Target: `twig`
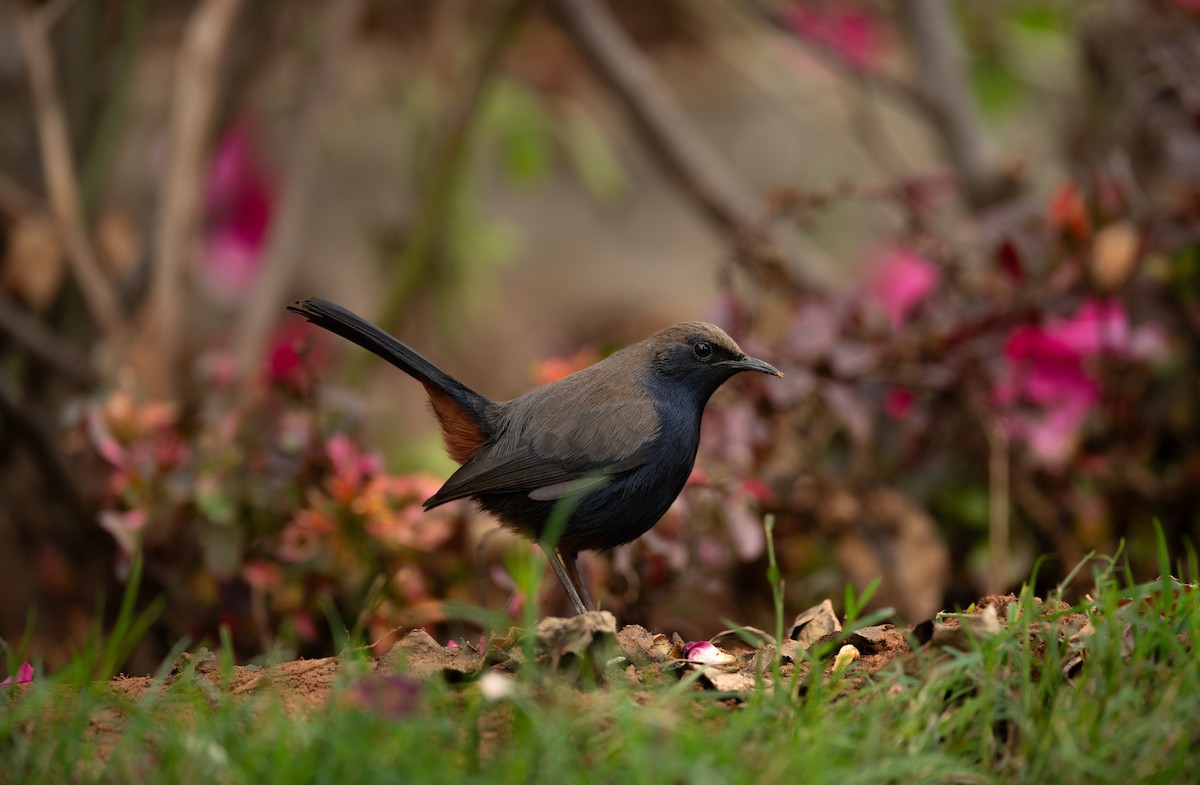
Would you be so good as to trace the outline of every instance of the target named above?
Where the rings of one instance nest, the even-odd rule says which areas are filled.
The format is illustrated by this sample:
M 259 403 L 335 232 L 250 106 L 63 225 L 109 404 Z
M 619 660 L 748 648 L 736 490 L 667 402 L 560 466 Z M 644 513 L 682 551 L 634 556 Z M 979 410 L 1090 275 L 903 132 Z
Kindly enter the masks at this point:
M 433 257 L 437 237 L 445 228 L 461 179 L 461 173 L 467 159 L 474 122 L 499 71 L 500 62 L 530 4 L 530 0 L 511 0 L 488 27 L 489 34 L 475 68 L 472 84 L 461 93 L 462 98 L 448 110 L 449 125 L 427 173 L 428 190 L 424 196 L 412 235 L 406 244 L 398 273 L 392 280 L 378 315 L 378 322 L 386 326 L 394 322 L 424 277 Z M 360 373 L 358 366 L 352 375 Z
M 773 246 L 777 254 L 791 261 L 789 267 L 800 280 L 791 281 L 799 288 L 828 278 L 834 267 L 823 252 L 794 232 L 785 237 L 778 227 L 773 231 L 765 230 L 761 201 L 708 141 L 698 131 L 639 50 L 603 7 L 592 0 L 554 0 L 553 4 L 594 69 L 623 102 L 643 138 L 678 185 L 687 193 L 708 219 L 730 235 L 739 245 L 762 240 Z
M 1020 471 L 1011 475 L 1013 496 L 1030 519 L 1053 545 L 1064 565 L 1078 564 L 1084 555 L 1079 543 L 1065 528 L 1055 505 L 1042 494 L 1032 479 L 1024 476 Z
M 944 0 L 905 0 L 895 4 L 897 16 L 907 35 L 916 63 L 917 88 L 927 108 L 926 113 L 935 129 L 948 158 L 958 174 L 969 204 L 977 208 L 993 203 L 1012 185 L 988 166 L 984 125 L 971 94 L 962 47 L 951 15 L 953 6 Z
M 96 379 L 85 358 L 77 349 L 64 341 L 37 321 L 26 314 L 7 296 L 0 292 L 0 329 L 27 351 L 81 387 L 90 387 Z
M 985 430 L 989 449 L 989 573 L 987 577 L 987 593 L 998 594 L 1007 587 L 1009 571 L 1010 510 L 1011 494 L 1009 478 L 1010 464 L 1010 445 L 1007 432 L 998 417 L 990 417 L 986 422 Z
M 0 421 L 3 425 L 5 433 L 25 442 L 30 455 L 38 469 L 38 473 L 48 495 L 64 505 L 76 520 L 90 520 L 93 514 L 82 490 L 77 483 L 75 474 L 70 470 L 50 435 L 44 430 L 36 418 L 29 416 L 28 407 L 23 405 L 17 394 L 4 378 L 0 378 Z
M 841 75 L 858 82 L 864 87 L 876 89 L 881 93 L 922 113 L 928 112 L 931 108 L 924 94 L 906 81 L 877 68 L 853 62 L 826 41 L 814 36 L 805 35 L 795 27 L 787 23 L 775 9 L 767 7 L 761 0 L 749 0 L 747 5 L 752 12 L 795 43 L 814 55 L 826 66 Z
M 115 290 L 102 271 L 91 247 L 81 205 L 78 179 L 73 160 L 67 122 L 57 87 L 54 61 L 48 39 L 46 20 L 37 9 L 23 7 L 17 10 L 19 34 L 29 71 L 41 157 L 52 211 L 66 238 L 71 269 L 92 317 L 105 335 L 111 337 L 119 332 L 124 320 Z
M 852 62 L 825 41 L 801 34 L 758 0 L 749 0 L 748 6 L 760 17 L 820 58 L 823 63 L 843 76 L 907 106 L 925 119 L 932 127 L 962 185 L 968 204 L 975 208 L 984 207 L 1006 197 L 1015 185 L 1011 178 L 988 165 L 984 125 L 971 95 L 959 39 L 951 16 L 951 6 L 944 0 L 905 0 L 894 4 L 916 60 L 917 72 L 915 82 L 896 77 L 880 69 Z
M 308 85 L 289 155 L 279 211 L 272 221 L 264 262 L 238 330 L 237 342 L 242 401 L 252 392 L 256 368 L 261 359 L 271 326 L 281 313 L 281 301 L 294 270 L 303 257 L 303 243 L 307 235 L 310 204 L 318 166 L 321 121 L 336 83 L 337 69 L 349 46 L 363 6 L 362 0 L 329 0 L 323 28 L 326 32 L 323 50 Z
M 186 323 L 188 300 L 184 293 L 185 264 L 197 229 L 199 214 L 199 197 L 206 158 L 206 143 L 214 116 L 220 71 L 234 22 L 242 5 L 242 0 L 205 0 L 192 15 L 187 25 L 177 67 L 175 97 L 172 112 L 168 147 L 169 153 L 154 241 L 155 262 L 151 278 L 153 320 L 164 385 L 173 385 L 179 368 L 182 338 L 182 325 Z

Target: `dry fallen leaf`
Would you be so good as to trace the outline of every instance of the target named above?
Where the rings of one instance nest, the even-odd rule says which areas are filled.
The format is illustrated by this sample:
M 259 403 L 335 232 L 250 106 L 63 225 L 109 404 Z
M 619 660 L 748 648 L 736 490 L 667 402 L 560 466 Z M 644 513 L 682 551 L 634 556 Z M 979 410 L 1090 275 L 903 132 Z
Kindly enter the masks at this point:
M 834 612 L 831 600 L 827 598 L 820 603 L 804 611 L 795 617 L 788 634 L 788 638 L 797 642 L 802 649 L 806 650 L 825 636 L 842 630 L 842 626 Z
M 858 629 L 848 636 L 848 641 L 861 651 L 872 654 L 907 649 L 907 644 L 904 634 L 892 624 L 881 624 Z
M 592 611 L 568 618 L 548 617 L 539 622 L 534 631 L 539 653 L 549 657 L 551 667 L 557 669 L 569 663 L 581 665 L 599 675 L 607 663 L 619 650 L 615 617 L 608 611 Z
M 741 671 L 724 671 L 710 668 L 704 672 L 702 678 L 710 684 L 713 689 L 724 691 L 748 692 L 754 690 L 756 686 L 756 680 L 754 676 Z
M 947 648 L 965 651 L 969 649 L 972 638 L 986 637 L 996 634 L 1001 628 L 997 611 L 995 605 L 988 605 L 979 614 L 944 614 L 935 619 L 933 633 L 927 645 L 932 648 Z M 943 621 L 950 618 L 951 622 Z
M 659 663 L 679 658 L 681 656 L 678 649 L 667 636 L 661 633 L 651 633 L 639 625 L 628 625 L 617 633 L 618 642 L 622 651 L 631 663 L 639 667 L 654 663 Z

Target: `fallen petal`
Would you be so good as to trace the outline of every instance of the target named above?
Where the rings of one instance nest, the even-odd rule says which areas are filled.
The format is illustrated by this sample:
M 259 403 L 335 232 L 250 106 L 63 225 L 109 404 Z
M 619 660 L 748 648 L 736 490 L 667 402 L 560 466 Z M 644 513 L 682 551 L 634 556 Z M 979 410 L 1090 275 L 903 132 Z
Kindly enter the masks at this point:
M 733 656 L 723 652 L 710 642 L 706 641 L 693 641 L 684 645 L 681 651 L 682 657 L 691 663 L 700 664 L 727 664 L 736 660 Z
M 861 657 L 859 650 L 852 645 L 847 644 L 842 646 L 835 658 L 832 669 L 834 673 L 844 670 L 853 662 Z
M 15 676 L 7 678 L 0 682 L 0 686 L 4 686 L 12 684 L 20 684 L 32 682 L 34 675 L 34 670 L 32 665 L 28 661 L 24 661 L 19 667 Z

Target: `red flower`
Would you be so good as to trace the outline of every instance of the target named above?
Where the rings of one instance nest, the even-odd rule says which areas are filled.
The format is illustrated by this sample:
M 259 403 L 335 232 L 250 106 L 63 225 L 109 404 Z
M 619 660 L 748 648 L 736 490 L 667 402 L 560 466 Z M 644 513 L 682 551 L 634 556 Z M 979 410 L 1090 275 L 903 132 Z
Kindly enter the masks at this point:
M 1066 236 L 1076 240 L 1085 240 L 1091 232 L 1090 222 L 1084 201 L 1077 187 L 1069 182 L 1059 187 L 1052 195 L 1048 208 L 1048 219 L 1051 225 Z

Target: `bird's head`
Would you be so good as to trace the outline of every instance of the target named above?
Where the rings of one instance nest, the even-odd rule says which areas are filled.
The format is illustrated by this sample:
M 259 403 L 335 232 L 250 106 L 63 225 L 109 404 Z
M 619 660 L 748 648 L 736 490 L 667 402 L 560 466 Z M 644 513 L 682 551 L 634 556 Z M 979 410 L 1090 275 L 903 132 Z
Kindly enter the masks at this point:
M 709 395 L 733 375 L 745 371 L 754 371 L 781 377 L 782 373 L 767 362 L 746 355 L 732 338 L 719 327 L 704 322 L 687 322 L 668 327 L 647 340 L 653 349 L 654 365 L 657 372 L 669 378 L 685 381 L 692 387 Z

